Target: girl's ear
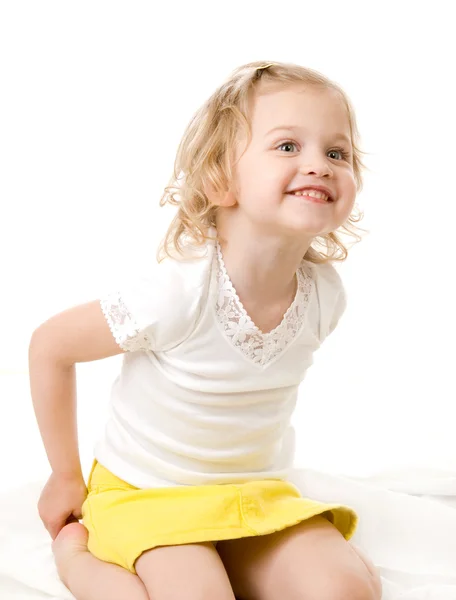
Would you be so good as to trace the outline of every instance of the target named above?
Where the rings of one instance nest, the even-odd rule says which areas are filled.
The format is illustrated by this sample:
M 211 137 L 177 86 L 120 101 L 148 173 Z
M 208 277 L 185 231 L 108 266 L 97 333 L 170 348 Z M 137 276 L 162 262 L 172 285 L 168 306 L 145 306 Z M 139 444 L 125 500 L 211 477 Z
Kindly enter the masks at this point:
M 231 207 L 237 205 L 237 200 L 234 191 L 231 187 L 227 190 L 222 191 L 220 190 L 216 190 L 212 183 L 206 182 L 204 185 L 204 191 L 209 200 L 211 204 L 215 206 L 226 207 Z

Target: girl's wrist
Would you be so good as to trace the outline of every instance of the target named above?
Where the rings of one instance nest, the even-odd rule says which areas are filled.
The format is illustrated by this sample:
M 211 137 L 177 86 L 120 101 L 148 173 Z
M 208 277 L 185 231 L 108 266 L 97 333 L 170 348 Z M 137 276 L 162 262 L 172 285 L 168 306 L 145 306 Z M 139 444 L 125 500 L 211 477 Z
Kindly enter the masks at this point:
M 57 478 L 61 480 L 66 481 L 85 480 L 81 468 L 78 469 L 70 470 L 66 469 L 62 470 L 57 469 L 53 469 L 52 474 Z

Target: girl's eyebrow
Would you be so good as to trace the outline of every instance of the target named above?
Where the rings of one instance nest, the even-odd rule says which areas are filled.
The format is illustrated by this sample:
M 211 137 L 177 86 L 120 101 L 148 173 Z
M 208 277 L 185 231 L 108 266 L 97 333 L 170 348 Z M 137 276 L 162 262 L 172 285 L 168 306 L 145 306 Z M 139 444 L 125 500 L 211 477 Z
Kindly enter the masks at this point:
M 302 129 L 298 126 L 294 126 L 280 125 L 273 128 L 266 133 L 265 137 L 267 137 L 271 134 L 279 130 L 293 131 Z M 330 136 L 334 139 L 339 139 L 349 144 L 351 143 L 349 138 L 344 134 L 342 133 L 337 133 L 333 135 L 335 136 Z

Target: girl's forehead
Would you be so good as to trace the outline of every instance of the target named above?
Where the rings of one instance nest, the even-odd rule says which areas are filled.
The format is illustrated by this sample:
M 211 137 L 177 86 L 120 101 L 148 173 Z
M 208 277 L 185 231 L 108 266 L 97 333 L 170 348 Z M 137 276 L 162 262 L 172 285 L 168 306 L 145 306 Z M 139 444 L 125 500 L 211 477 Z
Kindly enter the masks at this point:
M 273 89 L 265 92 L 256 94 L 252 102 L 251 122 L 253 135 L 266 135 L 272 129 L 284 128 L 305 129 L 314 125 L 320 129 L 323 125 L 327 129 L 350 130 L 348 112 L 343 100 L 337 90 L 320 88 L 308 85 L 294 85 L 292 86 Z
M 277 89 L 269 92 L 256 95 L 253 102 L 252 109 L 252 117 L 257 120 L 268 118 L 273 118 L 279 113 L 284 115 L 297 113 L 303 116 L 310 113 L 317 113 L 328 112 L 346 117 L 346 110 L 343 102 L 340 96 L 335 90 L 327 89 L 320 89 L 313 86 L 296 86 L 291 88 Z

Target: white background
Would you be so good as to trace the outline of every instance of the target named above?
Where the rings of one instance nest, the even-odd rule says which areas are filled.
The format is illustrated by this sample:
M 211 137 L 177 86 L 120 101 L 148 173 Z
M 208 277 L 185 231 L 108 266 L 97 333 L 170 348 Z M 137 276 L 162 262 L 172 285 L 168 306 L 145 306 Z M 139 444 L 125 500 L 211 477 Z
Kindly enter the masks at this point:
M 0 199 L 1 203 L 0 490 L 33 479 L 46 479 L 48 466 L 32 411 L 27 368 L 28 343 L 33 329 L 56 312 L 99 297 L 133 269 L 146 268 L 171 214 L 157 204 L 172 171 L 175 152 L 184 128 L 195 110 L 238 65 L 255 60 L 295 62 L 318 70 L 342 85 L 355 105 L 369 169 L 358 202 L 366 216 L 361 225 L 371 232 L 351 252 L 341 270 L 350 304 L 337 330 L 319 352 L 303 386 L 295 423 L 298 434 L 298 464 L 335 473 L 363 476 L 387 469 L 434 467 L 456 472 L 453 416 L 456 397 L 454 344 L 456 339 L 454 260 L 456 106 L 453 28 L 447 3 L 393 2 L 250 2 L 200 3 L 20 1 L 0 3 Z M 80 439 L 85 472 L 90 467 L 93 442 L 101 432 L 111 383 L 120 365 L 120 357 L 77 366 Z

